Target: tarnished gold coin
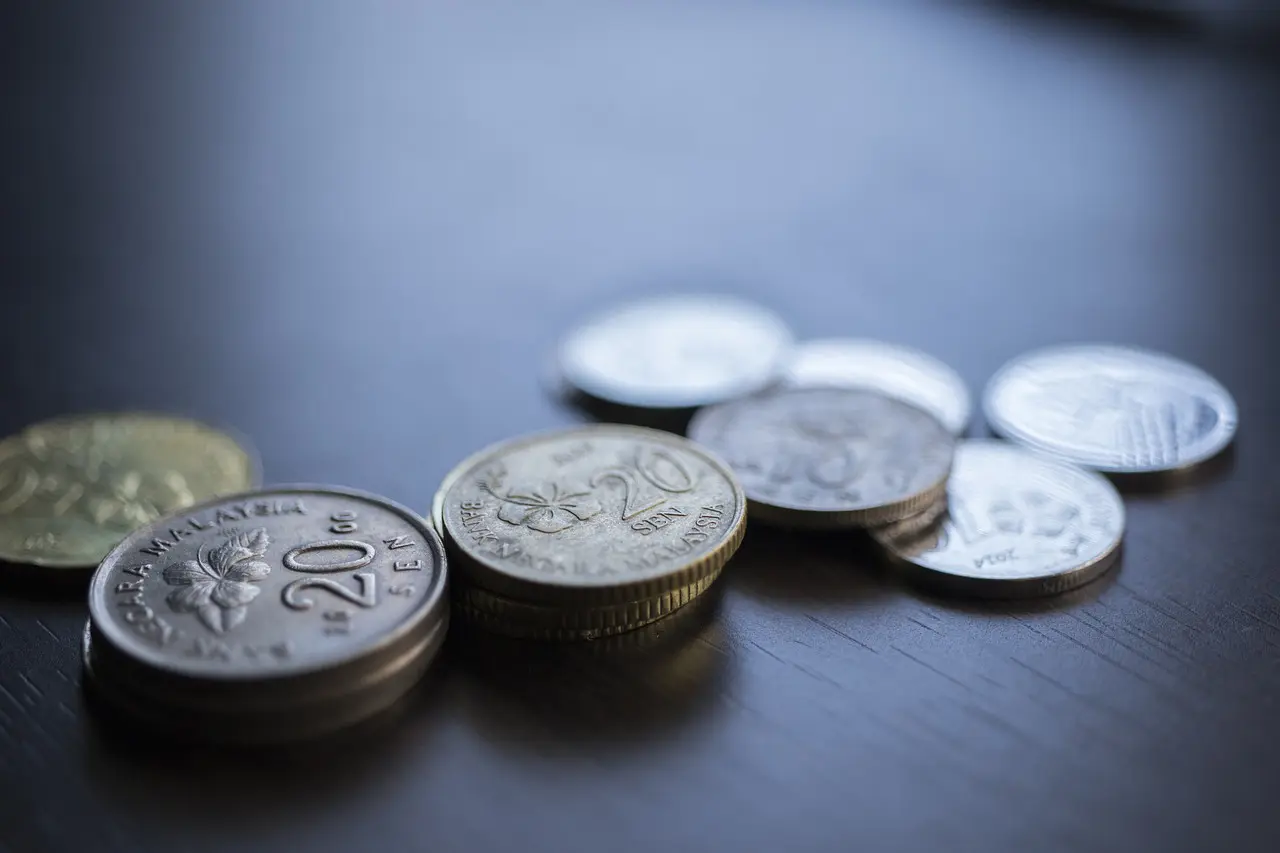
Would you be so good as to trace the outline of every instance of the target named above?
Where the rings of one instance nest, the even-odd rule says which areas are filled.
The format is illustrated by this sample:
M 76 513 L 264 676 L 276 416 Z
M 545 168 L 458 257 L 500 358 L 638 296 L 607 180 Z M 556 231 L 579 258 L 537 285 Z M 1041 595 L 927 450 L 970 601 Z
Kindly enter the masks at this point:
M 0 442 L 0 560 L 60 568 L 90 568 L 96 564 L 134 528 L 171 512 L 214 497 L 251 488 L 256 478 L 256 465 L 249 452 L 229 436 L 192 420 L 145 414 L 123 413 L 68 417 L 38 423 Z
M 741 488 L 728 466 L 706 450 L 680 436 L 646 428 L 612 425 L 594 425 L 565 431 L 531 436 L 496 445 L 465 460 L 445 481 L 433 512 L 449 546 L 462 558 L 455 563 L 462 582 L 517 601 L 566 607 L 624 604 L 649 600 L 691 585 L 718 572 L 736 550 L 745 531 L 746 502 Z

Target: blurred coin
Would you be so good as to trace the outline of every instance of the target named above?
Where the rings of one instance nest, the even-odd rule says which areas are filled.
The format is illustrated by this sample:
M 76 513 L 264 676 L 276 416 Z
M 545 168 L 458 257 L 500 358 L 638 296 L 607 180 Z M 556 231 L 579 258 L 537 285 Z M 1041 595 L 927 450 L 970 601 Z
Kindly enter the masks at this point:
M 884 524 L 918 513 L 942 496 L 956 439 L 932 414 L 873 390 L 824 388 L 773 392 L 704 409 L 694 417 L 688 434 L 696 441 L 724 456 L 740 478 L 754 519 L 785 526 L 828 529 Z
M 1237 427 L 1237 405 L 1224 387 L 1203 371 L 1166 355 L 1127 347 L 1096 345 L 1078 345 L 1043 349 L 1020 356 L 1001 368 L 987 386 L 984 405 L 987 420 L 998 434 L 1029 447 L 1108 473 L 1148 473 L 1184 469 L 1211 458 L 1231 443 Z
M 447 620 L 446 569 L 442 543 L 425 522 L 406 509 L 376 496 L 345 490 L 315 487 L 280 487 L 218 499 L 147 524 L 134 531 L 106 557 L 90 583 L 89 610 L 102 661 L 121 683 L 134 683 L 133 693 L 195 697 L 252 712 L 344 695 L 361 682 L 385 682 L 373 674 L 416 661 L 413 653 Z
M 913 348 L 867 339 L 824 339 L 804 342 L 794 348 L 783 381 L 787 387 L 843 387 L 871 389 L 910 403 L 934 415 L 954 434 L 965 432 L 970 416 L 971 406 L 969 392 L 964 382 L 954 370 L 934 357 Z
M 57 568 L 92 568 L 132 529 L 170 512 L 219 495 L 241 491 L 254 485 L 257 469 L 249 452 L 231 437 L 191 420 L 152 415 L 124 413 L 76 416 L 38 423 L 0 442 L 0 559 Z
M 460 580 L 517 601 L 560 606 L 613 605 L 648 600 L 688 586 L 717 573 L 739 546 L 745 527 L 745 499 L 731 471 L 718 459 L 683 437 L 638 427 L 597 425 L 526 437 L 492 446 L 464 461 L 446 480 L 435 502 L 436 523 L 460 558 L 456 564 Z
M 1125 512 L 1119 494 L 1105 478 L 1076 466 L 997 441 L 968 441 L 960 443 L 947 489 L 947 511 L 935 525 L 922 530 L 910 520 L 873 531 L 873 535 L 913 578 L 951 592 L 988 598 L 1014 598 L 1056 594 L 1080 586 L 1103 574 L 1112 563 L 1123 536 Z
M 596 317 L 570 334 L 559 347 L 559 366 L 564 379 L 577 390 L 600 400 L 632 407 L 681 409 L 711 404 L 758 391 L 776 381 L 792 341 L 790 331 L 775 314 L 754 304 L 725 296 L 689 295 L 664 297 L 633 303 Z

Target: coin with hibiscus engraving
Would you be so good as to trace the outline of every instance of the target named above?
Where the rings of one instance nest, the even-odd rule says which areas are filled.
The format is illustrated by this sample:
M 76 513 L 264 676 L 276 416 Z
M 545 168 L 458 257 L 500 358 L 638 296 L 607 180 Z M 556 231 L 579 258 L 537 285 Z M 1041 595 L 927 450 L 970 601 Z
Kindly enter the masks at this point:
M 254 485 L 257 467 L 249 451 L 230 436 L 194 421 L 164 416 L 128 413 L 83 415 L 38 423 L 0 442 L 0 559 L 57 568 L 92 568 L 131 530 L 164 514 L 219 495 L 242 491 Z
M 442 543 L 427 523 L 409 510 L 378 497 L 354 491 L 320 487 L 281 487 L 227 497 L 172 514 L 137 528 L 106 557 L 90 582 L 90 615 L 100 669 L 121 682 L 139 682 L 145 690 L 171 690 L 210 701 L 244 701 L 251 705 L 312 700 L 347 694 L 361 683 L 382 680 L 376 675 L 407 660 L 447 618 L 446 563 Z
M 597 425 L 526 437 L 493 446 L 467 459 L 447 478 L 435 505 L 436 522 L 457 559 L 453 562 L 461 581 L 515 601 L 562 606 L 615 605 L 646 601 L 689 586 L 718 572 L 737 549 L 745 529 L 745 498 L 731 470 L 713 454 L 680 436 L 644 428 L 613 425 Z
M 560 345 L 558 362 L 563 378 L 570 386 L 591 397 L 625 406 L 665 409 L 686 409 L 726 400 L 758 391 L 777 381 L 793 337 L 783 321 L 767 309 L 742 300 L 718 295 L 676 295 L 639 301 L 591 319 L 568 336 Z
M 704 409 L 690 422 L 689 436 L 724 456 L 741 479 L 755 519 L 788 527 L 834 529 L 882 524 L 919 513 L 943 495 L 956 439 L 936 417 L 903 401 L 866 389 L 816 388 L 773 392 Z
M 949 592 L 980 597 L 1011 598 L 1057 594 L 1080 586 L 1102 575 L 1114 561 L 1124 532 L 1124 506 L 1115 488 L 1100 475 L 1071 464 L 999 441 L 966 441 L 957 448 L 953 473 L 948 483 L 946 509 L 932 524 L 921 526 L 912 519 L 873 531 L 873 535 L 909 577 Z

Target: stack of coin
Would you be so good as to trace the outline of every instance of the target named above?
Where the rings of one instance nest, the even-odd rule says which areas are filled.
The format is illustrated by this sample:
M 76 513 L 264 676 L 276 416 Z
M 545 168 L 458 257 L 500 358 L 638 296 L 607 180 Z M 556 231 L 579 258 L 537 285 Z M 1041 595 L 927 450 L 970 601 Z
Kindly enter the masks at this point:
M 457 611 L 474 623 L 509 636 L 553 640 L 595 639 L 641 628 L 688 604 L 709 588 L 740 543 L 745 530 L 746 499 L 731 470 L 710 453 L 680 436 L 641 427 L 597 425 L 517 439 L 487 448 L 464 461 L 444 480 L 433 505 L 433 520 L 444 539 L 456 571 L 454 600 Z
M 251 492 L 209 502 L 143 525 L 108 554 L 91 581 L 83 656 L 88 686 L 107 703 L 144 724 L 205 740 L 251 743 L 291 740 L 340 729 L 390 706 L 417 681 L 440 648 L 449 622 L 444 547 L 426 521 L 404 508 L 372 495 L 330 488 L 288 487 Z

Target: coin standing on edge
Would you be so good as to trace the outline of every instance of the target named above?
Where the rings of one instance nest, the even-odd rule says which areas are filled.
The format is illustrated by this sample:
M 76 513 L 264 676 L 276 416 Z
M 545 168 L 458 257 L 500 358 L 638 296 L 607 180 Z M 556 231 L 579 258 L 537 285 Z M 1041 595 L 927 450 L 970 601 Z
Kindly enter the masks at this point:
M 1204 371 L 1169 356 L 1130 347 L 1102 345 L 1074 345 L 1037 350 L 1014 359 L 999 370 L 987 386 L 983 407 L 992 430 L 1013 441 L 1103 472 L 1121 474 L 1167 472 L 1189 468 L 1218 454 L 1232 442 L 1237 426 L 1237 406 L 1228 391 Z
M 761 390 L 777 381 L 793 338 L 779 316 L 752 303 L 722 295 L 684 295 L 656 298 L 634 303 L 593 318 L 567 336 L 559 347 L 558 360 L 563 379 L 580 392 L 611 403 L 639 408 L 686 409 L 728 400 Z
M 956 438 L 930 413 L 880 393 L 862 389 L 816 388 L 773 392 L 704 409 L 690 422 L 689 437 L 725 457 L 738 476 L 749 499 L 752 518 L 784 526 L 818 529 L 862 527 L 890 522 L 921 512 L 943 495 Z
M 230 436 L 192 420 L 148 414 L 122 413 L 74 416 L 37 423 L 0 442 L 0 560 L 57 568 L 92 568 L 133 528 L 173 511 L 224 494 L 239 492 L 254 486 L 258 469 L 250 452 Z
M 596 425 L 525 437 L 494 445 L 467 459 L 447 477 L 435 502 L 434 514 L 448 544 L 463 558 L 454 562 L 459 577 L 492 594 L 532 605 L 585 608 L 643 602 L 676 592 L 718 573 L 736 550 L 744 534 L 746 501 L 732 471 L 715 457 L 681 436 L 638 427 Z
M 104 694 L 179 722 L 226 716 L 227 730 L 207 733 L 215 740 L 269 740 L 332 730 L 385 707 L 407 691 L 438 649 L 448 622 L 444 545 L 425 521 L 408 510 L 376 496 L 341 489 L 301 486 L 276 488 L 218 499 L 147 524 L 134 531 L 107 556 L 90 583 L 89 670 Z
M 794 349 L 783 380 L 784 386 L 796 388 L 825 387 L 868 388 L 905 401 L 933 414 L 954 434 L 963 434 L 970 420 L 972 398 L 964 381 L 952 368 L 930 355 L 914 348 L 868 339 L 820 339 L 800 343 Z
M 1114 487 L 1100 474 L 1002 442 L 986 440 L 962 442 L 956 451 L 954 467 L 947 487 L 948 512 L 924 531 L 909 521 L 873 530 L 873 536 L 912 578 L 951 593 L 988 598 L 1020 598 L 1056 594 L 1079 587 L 1102 575 L 1112 565 L 1123 536 L 1125 515 L 1122 500 Z

